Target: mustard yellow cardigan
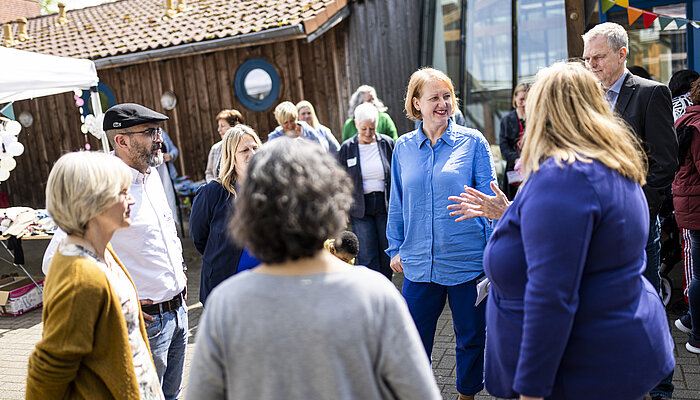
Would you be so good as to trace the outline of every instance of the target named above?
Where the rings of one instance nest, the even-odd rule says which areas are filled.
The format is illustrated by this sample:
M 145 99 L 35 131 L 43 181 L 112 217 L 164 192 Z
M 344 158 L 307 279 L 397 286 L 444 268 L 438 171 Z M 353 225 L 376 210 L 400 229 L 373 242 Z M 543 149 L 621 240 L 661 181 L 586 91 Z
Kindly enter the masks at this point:
M 135 374 L 131 348 L 129 344 L 127 329 L 119 298 L 111 286 L 105 274 L 92 259 L 74 256 L 65 256 L 56 251 L 45 281 L 42 318 L 44 323 L 41 341 L 37 345 L 29 360 L 26 393 L 26 399 L 141 399 Z M 140 333 L 148 347 L 148 342 L 144 320 L 140 315 Z M 108 244 L 107 249 L 127 275 L 132 280 L 125 268 Z

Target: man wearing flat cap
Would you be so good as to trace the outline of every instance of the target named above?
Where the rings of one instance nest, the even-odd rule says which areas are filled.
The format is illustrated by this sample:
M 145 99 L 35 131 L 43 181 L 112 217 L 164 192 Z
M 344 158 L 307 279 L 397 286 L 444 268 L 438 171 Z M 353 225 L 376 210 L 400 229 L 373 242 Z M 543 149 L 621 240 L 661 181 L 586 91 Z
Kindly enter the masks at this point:
M 130 191 L 136 202 L 131 208 L 131 226 L 114 234 L 111 241 L 113 248 L 127 268 L 137 289 L 146 321 L 151 351 L 166 400 L 180 398 L 188 328 L 187 308 L 185 303 L 186 285 L 181 243 L 177 235 L 176 226 L 161 181 L 155 168 L 163 162 L 163 155 L 161 151 L 162 131 L 158 124 L 169 117 L 137 104 L 125 103 L 113 106 L 105 112 L 103 127 L 116 156 L 123 160 L 132 170 L 133 178 Z
M 166 400 L 180 399 L 188 329 L 188 320 L 186 302 L 186 281 L 181 243 L 178 237 L 175 222 L 156 168 L 163 162 L 163 155 L 161 151 L 162 131 L 158 124 L 169 117 L 137 104 L 125 103 L 113 106 L 105 112 L 103 127 L 116 156 L 130 167 L 133 177 L 129 190 L 136 203 L 130 209 L 131 226 L 115 232 L 111 240 L 112 247 L 128 270 L 136 287 L 146 322 L 150 349 Z M 45 252 L 42 269 L 48 274 L 48 266 L 58 244 L 67 235 L 58 229 Z

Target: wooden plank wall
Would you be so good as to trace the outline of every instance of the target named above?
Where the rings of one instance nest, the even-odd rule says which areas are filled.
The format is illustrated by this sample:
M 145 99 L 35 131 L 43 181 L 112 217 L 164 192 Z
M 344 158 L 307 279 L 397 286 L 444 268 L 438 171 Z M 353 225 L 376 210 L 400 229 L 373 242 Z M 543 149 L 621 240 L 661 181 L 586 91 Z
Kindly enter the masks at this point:
M 211 145 L 220 139 L 216 129 L 215 117 L 221 109 L 234 108 L 241 111 L 247 123 L 253 127 L 263 140 L 277 125 L 273 115 L 274 107 L 285 99 L 295 103 L 305 98 L 314 104 L 320 122 L 330 127 L 337 137 L 341 136 L 348 93 L 345 50 L 345 33 L 338 25 L 309 44 L 304 40 L 280 41 L 268 44 L 231 49 L 202 54 L 97 70 L 100 80 L 111 88 L 118 103 L 131 102 L 138 103 L 163 113 L 171 119 L 163 125 L 181 153 L 175 164 L 180 175 L 188 175 L 195 180 L 203 179 L 208 153 Z M 16 114 L 28 108 L 35 117 L 34 126 L 23 130 L 19 138 L 26 147 L 25 154 L 18 158 L 18 165 L 8 181 L 0 183 L 0 191 L 8 193 L 11 205 L 24 205 L 36 208 L 44 206 L 44 188 L 51 166 L 65 152 L 78 150 L 84 147 L 85 140 L 80 131 L 80 116 L 70 93 L 14 103 Z M 281 89 L 278 101 L 266 111 L 251 112 L 239 103 L 233 89 L 235 72 L 242 63 L 251 58 L 261 58 L 270 62 L 279 72 Z M 176 93 L 179 102 L 174 110 L 165 111 L 160 104 L 160 97 L 166 90 Z M 88 135 L 92 149 L 99 149 L 100 145 L 94 137 Z
M 344 23 L 348 24 L 346 46 L 348 84 L 347 89 L 351 95 L 361 84 L 367 84 L 376 88 L 379 97 L 389 109 L 388 112 L 396 124 L 400 134 L 413 130 L 413 122 L 405 118 L 404 105 L 405 92 L 410 75 L 414 72 L 417 66 L 420 19 L 419 0 L 359 0 L 351 4 L 351 15 Z M 347 111 L 347 98 L 345 108 Z
M 25 149 L 23 154 L 15 159 L 17 166 L 10 174 L 8 181 L 0 182 L 0 191 L 7 193 L 11 206 L 27 206 L 35 208 L 45 208 L 45 188 L 50 170 L 57 159 L 66 152 L 84 149 L 86 142 L 85 137 L 80 130 L 81 123 L 79 110 L 73 98 L 74 94 L 72 92 L 35 99 L 16 102 L 13 105 L 16 117 L 23 111 L 28 111 L 34 116 L 34 122 L 32 126 L 23 128 L 17 139 L 24 145 Z M 100 143 L 93 135 L 87 134 L 88 142 L 92 149 L 101 149 Z

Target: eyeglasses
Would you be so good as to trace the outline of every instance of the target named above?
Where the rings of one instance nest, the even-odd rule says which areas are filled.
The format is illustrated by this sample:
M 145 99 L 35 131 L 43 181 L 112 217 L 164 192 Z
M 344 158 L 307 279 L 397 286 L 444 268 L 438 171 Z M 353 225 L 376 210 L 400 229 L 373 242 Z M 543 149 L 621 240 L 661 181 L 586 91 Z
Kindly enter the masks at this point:
M 126 135 L 139 134 L 143 134 L 150 135 L 151 140 L 154 141 L 163 136 L 163 132 L 162 128 L 158 127 L 159 128 L 150 128 L 143 131 L 135 132 L 127 132 L 123 133 Z

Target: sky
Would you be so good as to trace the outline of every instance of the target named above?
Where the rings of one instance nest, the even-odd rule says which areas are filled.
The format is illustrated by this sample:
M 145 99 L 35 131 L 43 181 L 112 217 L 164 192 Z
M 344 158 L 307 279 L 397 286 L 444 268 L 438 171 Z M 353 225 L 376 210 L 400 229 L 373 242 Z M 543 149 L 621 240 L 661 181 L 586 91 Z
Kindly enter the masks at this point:
M 62 2 L 66 4 L 66 10 L 78 9 L 90 6 L 98 5 L 104 3 L 110 2 L 116 0 L 62 0 Z M 49 9 L 54 12 L 58 12 L 58 1 L 52 1 L 50 5 L 49 4 Z

